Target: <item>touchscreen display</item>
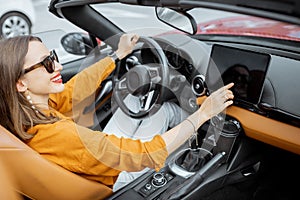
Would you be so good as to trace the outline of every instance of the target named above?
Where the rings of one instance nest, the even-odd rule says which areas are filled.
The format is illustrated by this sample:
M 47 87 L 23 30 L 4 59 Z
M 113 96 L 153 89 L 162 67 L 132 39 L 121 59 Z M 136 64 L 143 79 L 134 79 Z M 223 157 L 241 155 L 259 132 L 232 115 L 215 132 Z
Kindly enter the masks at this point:
M 267 54 L 251 51 L 220 45 L 213 45 L 211 53 L 211 57 L 208 68 L 206 76 L 206 82 L 208 89 L 210 92 L 214 91 L 223 86 L 231 82 L 235 84 L 232 90 L 234 94 L 236 102 L 241 102 L 239 101 L 255 104 L 259 102 L 263 87 L 265 77 L 270 60 L 270 56 Z

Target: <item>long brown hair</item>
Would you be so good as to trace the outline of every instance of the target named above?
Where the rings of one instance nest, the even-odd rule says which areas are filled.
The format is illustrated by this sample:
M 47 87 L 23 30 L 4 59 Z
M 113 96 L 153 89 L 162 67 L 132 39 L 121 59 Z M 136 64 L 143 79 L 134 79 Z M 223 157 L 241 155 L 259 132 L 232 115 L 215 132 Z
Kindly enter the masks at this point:
M 47 116 L 41 112 L 36 109 L 33 109 L 31 105 L 24 94 L 17 91 L 16 83 L 23 74 L 23 68 L 25 61 L 25 57 L 28 51 L 29 41 L 38 41 L 42 42 L 40 38 L 32 36 L 18 36 L 13 38 L 5 39 L 0 40 L 0 115 L 1 113 L 0 120 L 1 125 L 17 136 L 23 140 L 29 139 L 34 136 L 25 132 L 30 128 L 38 124 L 43 124 L 52 123 L 58 120 L 58 118 L 51 116 Z

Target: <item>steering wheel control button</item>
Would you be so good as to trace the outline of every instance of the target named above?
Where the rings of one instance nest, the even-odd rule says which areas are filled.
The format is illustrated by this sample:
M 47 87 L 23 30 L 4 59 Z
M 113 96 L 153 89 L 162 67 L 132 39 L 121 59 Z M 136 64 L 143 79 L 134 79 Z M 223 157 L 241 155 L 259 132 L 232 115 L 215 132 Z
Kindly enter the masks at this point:
M 150 75 L 152 78 L 158 76 L 158 71 L 156 70 L 151 70 L 150 73 Z
M 196 99 L 192 98 L 190 98 L 188 102 L 189 102 L 189 106 L 194 109 L 198 108 L 198 106 L 196 102 Z

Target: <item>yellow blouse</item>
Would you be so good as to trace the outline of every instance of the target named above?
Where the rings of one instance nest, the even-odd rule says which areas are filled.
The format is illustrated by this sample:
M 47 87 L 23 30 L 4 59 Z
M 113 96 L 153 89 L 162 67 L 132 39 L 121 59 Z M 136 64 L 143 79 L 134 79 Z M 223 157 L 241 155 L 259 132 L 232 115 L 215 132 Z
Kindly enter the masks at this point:
M 139 171 L 146 167 L 158 169 L 162 167 L 168 154 L 166 149 L 166 145 L 160 135 L 155 136 L 151 141 L 142 143 L 140 140 L 134 140 L 121 138 L 98 131 L 94 131 L 76 123 L 73 118 L 66 116 L 70 114 L 78 116 L 78 112 L 82 111 L 80 104 L 88 97 L 91 96 L 100 85 L 103 80 L 105 80 L 114 69 L 115 65 L 112 59 L 107 57 L 80 72 L 65 84 L 65 88 L 63 92 L 50 95 L 49 104 L 53 109 L 46 112 L 56 115 L 61 119 L 53 124 L 37 125 L 27 131 L 35 136 L 27 142 L 29 146 L 38 152 L 47 159 L 65 168 L 86 178 L 100 182 L 110 187 L 114 184 L 120 171 Z

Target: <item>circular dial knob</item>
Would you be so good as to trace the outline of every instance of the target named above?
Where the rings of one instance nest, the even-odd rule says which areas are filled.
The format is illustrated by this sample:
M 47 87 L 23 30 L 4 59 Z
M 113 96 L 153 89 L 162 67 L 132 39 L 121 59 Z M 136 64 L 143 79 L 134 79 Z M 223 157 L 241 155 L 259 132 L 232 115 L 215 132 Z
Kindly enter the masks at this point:
M 166 180 L 163 174 L 158 172 L 159 173 L 155 173 L 153 176 L 152 184 L 157 187 L 161 187 L 166 184 Z

